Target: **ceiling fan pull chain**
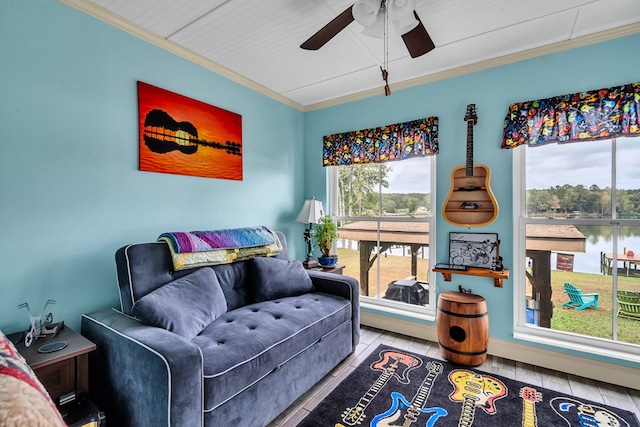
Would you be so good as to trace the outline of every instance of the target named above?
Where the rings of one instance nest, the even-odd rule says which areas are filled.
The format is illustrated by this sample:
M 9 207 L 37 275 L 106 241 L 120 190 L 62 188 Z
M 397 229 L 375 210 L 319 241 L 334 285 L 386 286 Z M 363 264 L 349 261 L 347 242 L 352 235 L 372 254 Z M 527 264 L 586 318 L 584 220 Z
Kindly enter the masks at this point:
M 385 89 L 384 87 L 385 92 L 385 96 L 389 96 L 391 93 L 391 91 L 388 82 L 388 71 L 382 68 L 382 66 L 380 66 L 381 71 L 382 73 L 382 77 L 385 82 Z
M 389 11 L 388 2 L 385 0 L 383 0 L 382 7 L 384 7 L 385 20 L 384 35 L 384 41 L 383 43 L 384 47 L 383 60 L 384 68 L 380 66 L 382 73 L 382 77 L 385 83 L 384 91 L 386 96 L 390 96 L 391 92 L 388 82 L 388 41 L 389 19 Z

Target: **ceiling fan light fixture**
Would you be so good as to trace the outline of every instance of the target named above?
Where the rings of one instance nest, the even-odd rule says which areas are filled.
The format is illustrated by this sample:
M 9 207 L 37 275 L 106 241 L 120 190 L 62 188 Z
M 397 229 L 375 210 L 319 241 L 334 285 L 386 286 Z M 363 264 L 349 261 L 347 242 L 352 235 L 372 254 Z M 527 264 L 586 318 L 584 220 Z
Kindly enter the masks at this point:
M 354 19 L 361 25 L 367 27 L 375 24 L 378 18 L 379 12 L 382 4 L 380 0 L 359 0 L 355 2 L 352 8 L 352 14 Z
M 399 20 L 397 16 L 391 18 L 396 34 L 401 35 L 408 33 L 419 25 L 419 22 L 414 16 L 412 12 L 410 15 L 402 16 Z
M 363 35 L 371 37 L 380 39 L 384 38 L 385 26 L 385 14 L 381 9 L 378 13 L 376 20 L 373 24 L 364 27 L 362 33 Z
M 416 0 L 387 0 L 388 7 L 391 15 L 403 15 L 411 14 L 416 7 Z
M 389 16 L 398 35 L 402 35 L 407 33 L 415 28 L 419 25 L 419 22 L 414 15 L 414 11 L 416 6 L 416 0 L 389 0 L 388 2 Z
M 353 5 L 346 9 L 299 46 L 303 49 L 310 50 L 318 50 L 355 20 L 364 27 L 364 35 L 384 38 L 385 69 L 388 63 L 388 41 L 389 33 L 388 29 L 390 24 L 395 27 L 396 32 L 400 34 L 411 58 L 417 58 L 433 50 L 435 45 L 420 18 L 415 10 L 416 0 L 357 0 Z

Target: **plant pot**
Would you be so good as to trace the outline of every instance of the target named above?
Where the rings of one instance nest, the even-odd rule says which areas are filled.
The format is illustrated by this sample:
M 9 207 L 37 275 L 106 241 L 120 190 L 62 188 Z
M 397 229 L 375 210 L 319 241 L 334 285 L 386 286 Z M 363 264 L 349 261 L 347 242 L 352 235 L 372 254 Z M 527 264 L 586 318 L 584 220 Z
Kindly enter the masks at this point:
M 336 265 L 338 259 L 338 255 L 331 255 L 327 257 L 322 256 L 318 257 L 319 264 L 323 267 L 332 267 Z

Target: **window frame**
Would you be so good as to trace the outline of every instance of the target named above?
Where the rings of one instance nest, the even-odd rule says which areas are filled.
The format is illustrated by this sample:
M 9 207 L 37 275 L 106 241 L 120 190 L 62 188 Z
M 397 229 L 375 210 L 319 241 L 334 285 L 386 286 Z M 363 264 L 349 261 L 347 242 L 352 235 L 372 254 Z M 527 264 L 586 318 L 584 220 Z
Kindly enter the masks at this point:
M 633 344 L 596 337 L 589 337 L 572 333 L 543 328 L 527 324 L 525 319 L 526 309 L 524 302 L 526 298 L 525 274 L 526 264 L 526 240 L 525 233 L 526 225 L 538 223 L 547 224 L 550 220 L 528 218 L 526 208 L 526 152 L 528 148 L 518 148 L 513 150 L 512 166 L 513 173 L 513 219 L 514 253 L 512 270 L 514 287 L 513 298 L 514 309 L 513 328 L 513 338 L 525 341 L 617 359 L 636 363 L 640 363 L 640 345 Z M 552 224 L 582 224 L 614 226 L 614 232 L 617 238 L 617 226 L 623 225 L 640 226 L 640 220 L 618 219 L 613 208 L 612 218 L 598 219 L 554 219 Z M 612 165 L 612 189 L 615 189 L 616 166 L 614 161 Z M 612 206 L 615 206 L 615 191 L 612 191 Z M 612 138 L 612 151 L 616 149 L 615 138 Z M 616 323 L 616 315 L 611 321 Z M 614 280 L 614 293 L 616 285 Z
M 429 157 L 430 177 L 430 216 L 426 218 L 396 218 L 379 216 L 371 217 L 338 216 L 338 176 L 339 166 L 327 166 L 327 179 L 329 214 L 336 222 L 344 220 L 354 221 L 387 222 L 425 222 L 429 224 L 429 238 L 428 255 L 429 265 L 427 274 L 430 286 L 428 290 L 429 296 L 429 303 L 426 307 L 361 295 L 360 304 L 362 308 L 377 310 L 393 315 L 407 316 L 416 319 L 434 321 L 436 313 L 436 297 L 435 274 L 432 270 L 436 253 L 436 175 L 436 154 Z M 380 268 L 378 260 L 374 268 Z M 402 162 L 401 159 L 392 163 Z

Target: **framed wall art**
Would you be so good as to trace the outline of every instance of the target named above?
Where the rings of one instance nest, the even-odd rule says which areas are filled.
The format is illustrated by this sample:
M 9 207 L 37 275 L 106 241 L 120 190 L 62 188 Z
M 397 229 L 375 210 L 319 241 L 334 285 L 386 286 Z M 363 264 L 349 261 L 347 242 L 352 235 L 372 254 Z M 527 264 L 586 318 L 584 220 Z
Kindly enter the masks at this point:
M 138 81 L 139 137 L 139 170 L 146 171 L 235 180 L 243 180 L 242 137 L 242 117 L 238 114 Z
M 449 237 L 449 263 L 455 265 L 462 265 L 472 267 L 494 269 L 499 256 L 499 244 L 498 235 L 493 233 L 466 233 L 450 232 Z

